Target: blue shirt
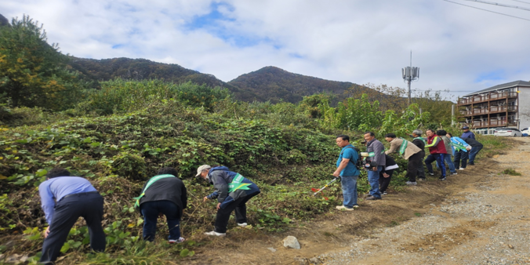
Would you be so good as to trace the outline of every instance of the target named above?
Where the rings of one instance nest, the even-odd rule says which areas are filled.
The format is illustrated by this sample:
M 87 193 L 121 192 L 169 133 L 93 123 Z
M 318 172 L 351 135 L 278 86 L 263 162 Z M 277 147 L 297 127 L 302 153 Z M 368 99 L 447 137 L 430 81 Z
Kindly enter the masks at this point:
M 341 171 L 340 176 L 342 177 L 347 176 L 345 177 L 357 176 L 361 173 L 359 171 L 356 167 L 355 164 L 358 158 L 358 155 L 351 144 L 348 145 L 344 147 L 343 147 L 340 154 L 336 164 L 337 168 L 339 167 L 341 162 L 343 158 L 347 159 L 351 159 L 350 160 L 345 168 Z
M 475 136 L 473 132 L 469 131 L 468 132 L 464 132 L 461 136 L 460 138 L 470 138 L 475 139 Z
M 57 177 L 49 179 L 43 182 L 39 186 L 39 192 L 41 199 L 41 205 L 46 217 L 47 222 L 50 225 L 53 218 L 54 210 L 56 203 L 55 201 L 59 202 L 63 197 L 67 195 L 80 193 L 97 191 L 86 178 L 71 176 L 66 177 Z

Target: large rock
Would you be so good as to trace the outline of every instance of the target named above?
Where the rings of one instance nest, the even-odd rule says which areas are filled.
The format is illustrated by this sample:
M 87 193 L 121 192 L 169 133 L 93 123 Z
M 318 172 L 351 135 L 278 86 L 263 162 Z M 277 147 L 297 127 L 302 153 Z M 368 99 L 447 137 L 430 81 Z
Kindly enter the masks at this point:
M 292 236 L 288 236 L 283 240 L 284 246 L 285 247 L 296 249 L 300 249 L 300 245 L 296 237 Z

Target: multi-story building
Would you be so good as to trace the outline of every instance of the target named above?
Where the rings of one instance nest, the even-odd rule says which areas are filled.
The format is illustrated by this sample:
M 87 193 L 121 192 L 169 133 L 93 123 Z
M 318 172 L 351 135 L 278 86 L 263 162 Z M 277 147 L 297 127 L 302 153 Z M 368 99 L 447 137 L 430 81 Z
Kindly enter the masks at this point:
M 530 127 L 530 82 L 519 81 L 512 82 L 498 85 L 472 93 L 466 95 L 458 100 L 458 105 L 461 116 L 461 121 L 470 127 L 487 134 L 491 134 L 494 128 L 503 127 L 515 128 L 520 129 Z

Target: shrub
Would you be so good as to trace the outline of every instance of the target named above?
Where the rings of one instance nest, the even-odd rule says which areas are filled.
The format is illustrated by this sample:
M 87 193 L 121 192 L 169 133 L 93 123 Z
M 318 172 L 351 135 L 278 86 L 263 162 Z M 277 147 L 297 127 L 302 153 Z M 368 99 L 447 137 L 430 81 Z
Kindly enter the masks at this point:
M 147 177 L 146 167 L 146 163 L 140 155 L 136 154 L 132 154 L 128 152 L 124 152 L 115 156 L 113 159 L 111 172 L 118 175 L 123 176 L 129 179 L 134 180 L 145 180 Z

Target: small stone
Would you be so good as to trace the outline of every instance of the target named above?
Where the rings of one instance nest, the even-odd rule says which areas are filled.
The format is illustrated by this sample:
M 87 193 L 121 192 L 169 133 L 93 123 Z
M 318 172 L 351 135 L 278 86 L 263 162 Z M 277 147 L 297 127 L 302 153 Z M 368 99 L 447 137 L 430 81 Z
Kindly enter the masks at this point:
M 276 252 L 277 250 L 271 247 L 268 248 L 268 249 L 273 252 Z
M 296 237 L 292 236 L 288 236 L 283 240 L 284 246 L 285 247 L 287 247 L 295 249 L 300 249 L 300 245 Z
M 317 258 L 316 257 L 309 259 L 309 262 L 313 264 L 319 264 L 320 262 L 321 261 Z

